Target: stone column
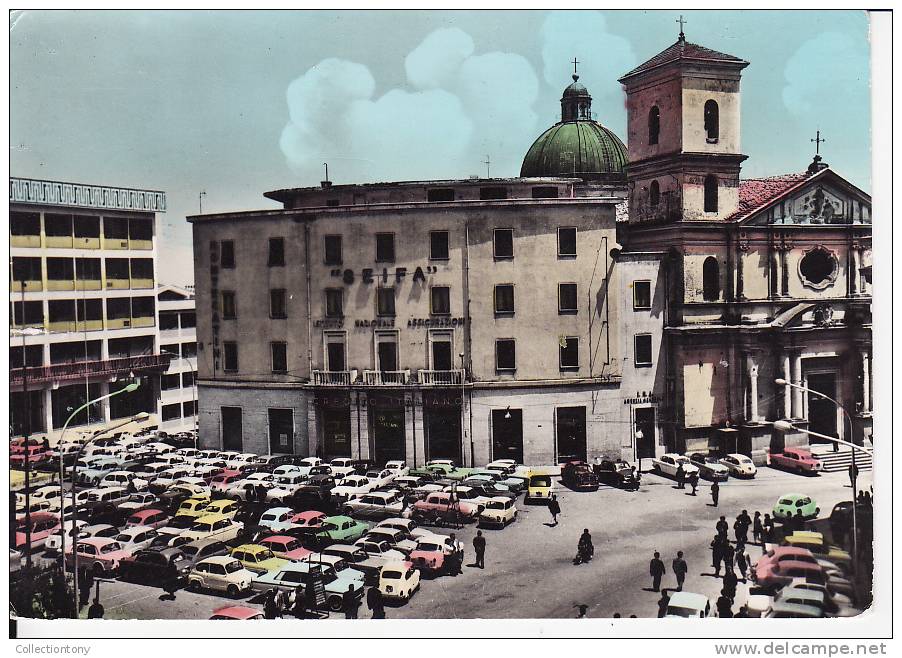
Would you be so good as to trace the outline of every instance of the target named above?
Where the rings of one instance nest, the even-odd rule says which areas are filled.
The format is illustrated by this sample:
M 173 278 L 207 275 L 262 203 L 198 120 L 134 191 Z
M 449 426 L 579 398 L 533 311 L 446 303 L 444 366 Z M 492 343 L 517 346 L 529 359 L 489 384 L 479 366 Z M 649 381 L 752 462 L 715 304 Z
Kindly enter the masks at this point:
M 787 296 L 789 293 L 789 282 L 788 259 L 787 255 L 789 250 L 786 246 L 780 250 L 780 263 L 781 275 L 780 296 Z
M 783 387 L 783 395 L 784 403 L 783 418 L 792 418 L 792 389 L 788 384 Z M 783 378 L 788 382 L 792 382 L 791 366 L 791 362 L 789 353 L 783 353 Z
M 792 388 L 792 418 L 803 418 L 804 416 L 802 391 L 797 388 Z M 802 362 L 801 351 L 792 355 L 793 363 L 793 375 L 791 380 L 793 384 L 802 385 Z
M 867 412 L 871 411 L 870 371 L 870 358 L 867 351 L 862 351 L 861 354 L 862 391 L 863 412 Z
M 858 245 L 854 242 L 849 251 L 849 258 L 850 262 L 849 267 L 849 284 L 848 288 L 850 296 L 853 296 L 859 294 L 858 288 L 859 268 L 860 258 Z
M 759 422 L 758 413 L 758 366 L 754 359 L 753 353 L 746 356 L 747 362 L 747 368 L 749 379 L 748 385 L 749 399 L 749 410 L 748 421 L 754 423 Z

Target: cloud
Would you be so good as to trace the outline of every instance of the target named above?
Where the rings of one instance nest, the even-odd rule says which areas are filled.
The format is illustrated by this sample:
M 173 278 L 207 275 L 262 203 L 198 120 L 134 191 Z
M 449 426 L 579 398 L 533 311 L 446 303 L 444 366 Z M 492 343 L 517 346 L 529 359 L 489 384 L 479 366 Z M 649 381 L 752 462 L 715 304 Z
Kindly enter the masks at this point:
M 280 146 L 290 167 L 309 182 L 319 180 L 323 162 L 330 162 L 330 175 L 338 182 L 463 177 L 483 170 L 479 163 L 490 153 L 493 163 L 492 175 L 517 175 L 521 159 L 536 133 L 536 116 L 533 106 L 538 96 L 538 80 L 530 63 L 518 54 L 496 52 L 474 55 L 475 46 L 471 37 L 457 28 L 434 30 L 407 55 L 404 62 L 409 88 L 395 88 L 376 98 L 376 82 L 366 65 L 333 58 L 325 59 L 292 82 L 286 93 L 290 118 L 281 135 Z
M 825 32 L 816 37 L 805 41 L 787 61 L 784 73 L 786 82 L 781 96 L 788 111 L 798 117 L 816 118 L 820 107 L 841 105 L 843 98 L 869 94 L 869 58 L 867 41 L 854 39 L 845 33 Z

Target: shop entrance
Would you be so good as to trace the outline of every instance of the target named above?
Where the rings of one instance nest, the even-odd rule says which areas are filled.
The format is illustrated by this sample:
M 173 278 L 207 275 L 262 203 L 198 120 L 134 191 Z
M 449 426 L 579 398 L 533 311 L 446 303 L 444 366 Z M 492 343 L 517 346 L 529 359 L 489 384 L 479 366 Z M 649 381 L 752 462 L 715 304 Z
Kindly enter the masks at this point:
M 329 460 L 336 457 L 351 457 L 351 431 L 350 412 L 349 408 L 327 408 L 321 410 L 324 459 Z
M 268 409 L 269 430 L 270 452 L 274 454 L 283 453 L 294 453 L 294 434 L 293 413 L 293 409 Z
M 523 464 L 523 442 L 522 409 L 494 409 L 492 413 L 492 460 L 511 459 L 518 464 Z
M 383 406 L 376 406 L 371 408 L 371 417 L 373 444 L 373 461 L 380 466 L 391 460 L 406 460 L 405 439 L 405 415 L 403 405 L 403 400 L 396 406 L 391 407 Z
M 557 409 L 557 463 L 565 463 L 571 461 L 587 461 L 586 428 L 586 407 L 563 407 Z
M 445 393 L 424 391 L 423 396 L 425 432 L 426 430 L 427 459 L 452 459 L 456 465 L 461 463 L 461 401 L 459 393 Z
M 837 411 L 836 405 L 832 402 L 812 393 L 807 393 L 809 429 L 814 432 L 838 438 Z M 836 400 L 836 374 L 832 372 L 824 373 L 808 373 L 807 378 L 807 388 L 814 390 Z M 827 440 L 814 436 L 809 436 L 811 443 L 829 443 Z
M 656 413 L 654 407 L 642 407 L 634 409 L 634 417 L 636 436 L 636 459 L 649 458 L 655 457 L 655 446 L 656 442 L 655 429 L 655 419 Z

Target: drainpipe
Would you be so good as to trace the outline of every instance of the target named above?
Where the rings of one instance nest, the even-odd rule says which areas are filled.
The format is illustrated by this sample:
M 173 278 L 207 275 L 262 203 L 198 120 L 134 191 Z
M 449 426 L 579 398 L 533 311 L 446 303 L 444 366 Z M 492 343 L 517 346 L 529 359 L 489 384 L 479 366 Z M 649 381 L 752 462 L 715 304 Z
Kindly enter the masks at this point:
M 309 254 L 309 246 L 310 230 L 309 223 L 305 221 L 304 226 L 304 259 L 305 275 L 306 297 L 306 324 L 308 379 L 312 377 L 312 332 L 311 301 L 311 280 Z M 309 436 L 308 438 L 308 451 L 309 449 Z

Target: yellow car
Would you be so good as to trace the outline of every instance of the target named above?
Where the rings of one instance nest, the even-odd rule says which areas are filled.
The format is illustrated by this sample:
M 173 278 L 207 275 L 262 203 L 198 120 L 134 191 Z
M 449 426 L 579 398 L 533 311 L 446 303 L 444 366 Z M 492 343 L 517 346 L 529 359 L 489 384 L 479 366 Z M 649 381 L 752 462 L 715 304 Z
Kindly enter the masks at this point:
M 199 517 L 191 527 L 180 534 L 178 539 L 178 543 L 187 543 L 207 539 L 214 539 L 225 542 L 236 539 L 245 525 L 240 522 L 236 522 L 228 517 L 220 514 L 208 514 Z
M 256 544 L 244 544 L 232 550 L 231 556 L 241 562 L 244 567 L 257 574 L 262 574 L 277 569 L 281 568 L 290 562 L 289 560 L 276 557 L 270 548 Z
M 546 502 L 551 499 L 552 491 L 552 476 L 549 474 L 530 474 L 529 478 L 529 482 L 525 498 L 525 502 L 530 502 L 535 501 Z
M 240 509 L 236 501 L 228 499 L 216 499 L 209 503 L 204 510 L 204 514 L 219 514 L 230 519 L 234 519 Z
M 784 539 L 784 545 L 808 549 L 817 557 L 823 558 L 833 562 L 843 562 L 847 563 L 851 561 L 851 557 L 849 553 L 840 548 L 826 543 L 822 533 L 810 531 L 795 531 Z
M 206 514 L 206 509 L 210 502 L 208 497 L 199 496 L 186 499 L 180 505 L 175 515 L 183 516 L 200 517 Z

